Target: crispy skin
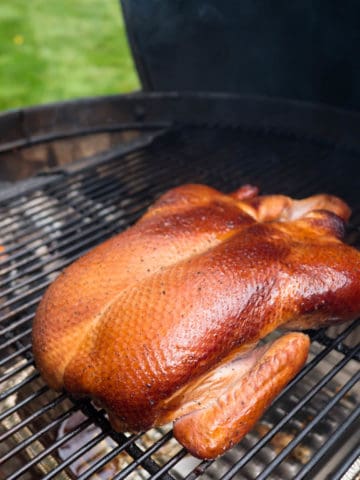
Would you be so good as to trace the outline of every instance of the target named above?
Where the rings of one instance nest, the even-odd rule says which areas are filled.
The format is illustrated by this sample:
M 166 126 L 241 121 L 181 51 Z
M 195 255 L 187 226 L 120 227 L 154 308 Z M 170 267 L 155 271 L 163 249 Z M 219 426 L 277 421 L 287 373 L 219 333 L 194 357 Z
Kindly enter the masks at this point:
M 334 322 L 352 320 L 360 313 L 360 253 L 341 241 L 350 210 L 340 199 L 327 195 L 318 195 L 302 200 L 293 200 L 282 195 L 259 196 L 256 187 L 245 186 L 228 196 L 203 185 L 184 185 L 164 194 L 133 227 L 97 247 L 65 270 L 49 288 L 39 306 L 33 328 L 33 345 L 36 362 L 44 379 L 51 387 L 94 398 L 108 410 L 113 426 L 120 430 L 141 430 L 176 419 L 175 434 L 195 455 L 209 458 L 217 455 L 247 432 L 281 388 L 295 375 L 306 359 L 309 343 L 303 334 L 291 334 L 270 346 L 268 352 L 256 351 L 250 366 L 247 353 L 242 363 L 239 358 L 262 338 L 278 327 L 302 328 L 317 327 Z M 216 398 L 226 399 L 231 428 L 217 431 L 215 445 L 205 434 L 205 423 L 214 416 L 214 422 L 223 425 Z M 254 407 L 237 408 L 249 399 L 248 393 L 241 394 L 228 374 L 230 367 L 238 382 L 250 383 L 248 391 L 257 383 Z M 216 391 L 216 397 L 206 394 L 202 384 Z M 247 427 L 241 430 L 245 417 Z
M 202 458 L 213 458 L 221 454 L 236 443 L 248 433 L 274 398 L 295 375 L 305 363 L 309 346 L 309 338 L 305 335 L 297 333 L 290 333 L 277 340 L 258 356 L 252 352 L 248 368 L 244 371 L 236 366 L 236 361 L 225 366 L 220 386 L 216 388 L 212 399 L 204 402 L 202 398 L 198 397 L 198 407 L 178 418 L 174 425 L 174 435 L 193 455 Z

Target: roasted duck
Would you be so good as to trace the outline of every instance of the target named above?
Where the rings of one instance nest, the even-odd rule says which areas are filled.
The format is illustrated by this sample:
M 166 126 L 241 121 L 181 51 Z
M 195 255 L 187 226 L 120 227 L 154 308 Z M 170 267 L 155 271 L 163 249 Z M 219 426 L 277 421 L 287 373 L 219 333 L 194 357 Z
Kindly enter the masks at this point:
M 354 319 L 360 314 L 360 252 L 342 242 L 345 224 L 350 214 L 348 206 L 338 198 L 323 194 L 299 200 L 280 195 L 259 196 L 256 187 L 244 186 L 229 196 L 204 185 L 183 185 L 164 194 L 134 226 L 97 247 L 66 269 L 47 290 L 39 306 L 33 326 L 33 346 L 36 363 L 45 381 L 56 390 L 64 389 L 73 394 L 90 397 L 106 409 L 113 427 L 121 431 L 139 431 L 173 421 L 175 437 L 193 454 L 202 458 L 215 458 L 241 439 L 252 427 L 277 394 L 301 368 L 307 357 L 310 339 L 303 333 L 286 333 L 270 344 L 256 346 L 260 340 L 279 327 L 292 330 L 314 328 Z

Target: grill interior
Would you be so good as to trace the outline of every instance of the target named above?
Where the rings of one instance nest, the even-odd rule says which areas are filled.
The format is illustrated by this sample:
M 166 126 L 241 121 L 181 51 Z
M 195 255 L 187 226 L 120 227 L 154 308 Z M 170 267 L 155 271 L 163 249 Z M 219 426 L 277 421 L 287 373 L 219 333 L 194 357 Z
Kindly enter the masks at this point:
M 356 436 L 359 427 L 360 401 L 359 380 L 359 321 L 337 328 L 310 332 L 312 339 L 311 354 L 305 367 L 280 395 L 254 429 L 240 444 L 215 461 L 200 461 L 190 456 L 173 438 L 170 426 L 135 435 L 116 433 L 111 429 L 104 412 L 88 401 L 78 401 L 63 393 L 52 392 L 42 381 L 34 366 L 31 350 L 31 324 L 36 307 L 45 289 L 64 267 L 101 241 L 131 225 L 160 194 L 172 187 L 187 182 L 205 183 L 229 192 L 244 183 L 258 184 L 263 193 L 283 193 L 297 198 L 324 191 L 343 197 L 354 208 L 347 235 L 347 242 L 360 247 L 359 181 L 356 173 L 360 152 L 344 145 L 257 128 L 179 125 L 165 128 L 150 137 L 147 129 L 138 129 L 135 141 L 122 146 L 123 137 L 110 144 L 100 153 L 67 169 L 52 170 L 42 181 L 18 192 L 4 195 L 0 208 L 0 243 L 5 249 L 0 253 L 1 323 L 0 366 L 0 436 L 1 471 L 6 479 L 147 479 L 242 479 L 325 478 L 340 479 L 351 466 L 357 475 L 356 462 L 360 452 Z M 24 145 L 16 152 L 24 154 L 33 147 Z M 50 151 L 51 141 L 46 141 L 40 146 Z M 68 146 L 76 140 L 68 138 Z

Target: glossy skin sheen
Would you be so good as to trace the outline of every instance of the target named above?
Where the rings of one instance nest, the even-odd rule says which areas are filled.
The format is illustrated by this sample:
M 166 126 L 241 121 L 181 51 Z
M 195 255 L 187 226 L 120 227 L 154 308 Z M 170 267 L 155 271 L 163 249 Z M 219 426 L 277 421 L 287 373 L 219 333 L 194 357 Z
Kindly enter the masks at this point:
M 298 201 L 279 195 L 259 197 L 256 187 L 245 186 L 229 196 L 203 185 L 184 185 L 164 194 L 133 227 L 100 245 L 66 269 L 48 289 L 38 309 L 33 328 L 33 345 L 36 363 L 45 381 L 53 388 L 91 397 L 106 408 L 115 429 L 136 431 L 173 421 L 175 437 L 195 455 L 204 458 L 213 458 L 229 448 L 247 433 L 275 397 L 306 361 L 309 345 L 308 337 L 300 333 L 288 333 L 269 346 L 253 349 L 259 340 L 278 327 L 301 329 L 355 319 L 360 314 L 360 252 L 341 242 L 345 222 L 351 214 L 347 205 L 335 196 L 319 195 Z

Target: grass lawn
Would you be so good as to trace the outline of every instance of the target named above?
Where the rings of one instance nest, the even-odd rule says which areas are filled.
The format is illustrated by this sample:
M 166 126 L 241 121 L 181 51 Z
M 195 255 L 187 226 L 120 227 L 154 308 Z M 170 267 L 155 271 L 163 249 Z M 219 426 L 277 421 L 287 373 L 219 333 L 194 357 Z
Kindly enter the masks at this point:
M 0 0 L 0 110 L 13 108 L 79 97 L 126 92 L 139 88 L 139 83 L 130 54 L 118 0 Z

